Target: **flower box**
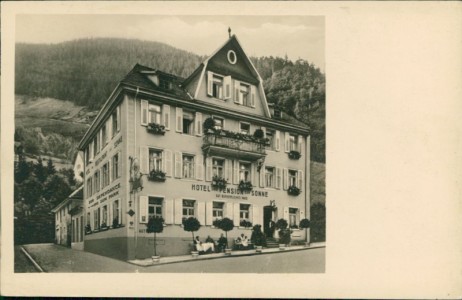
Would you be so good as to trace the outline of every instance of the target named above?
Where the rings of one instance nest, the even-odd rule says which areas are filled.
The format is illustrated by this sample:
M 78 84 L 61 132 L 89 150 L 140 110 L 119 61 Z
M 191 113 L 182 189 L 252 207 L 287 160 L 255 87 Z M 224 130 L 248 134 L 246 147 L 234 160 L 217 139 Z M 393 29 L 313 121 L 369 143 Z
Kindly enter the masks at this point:
M 149 123 L 147 127 L 147 132 L 151 133 L 152 134 L 157 134 L 164 135 L 165 133 L 165 127 L 166 126 L 155 123 Z
M 252 223 L 252 222 L 246 220 L 242 220 L 241 219 L 240 224 L 239 226 L 241 227 L 248 228 L 253 226 Z
M 148 178 L 150 181 L 159 182 L 164 182 L 166 179 L 166 173 L 162 171 L 158 170 L 152 170 L 149 174 Z
M 296 160 L 300 159 L 301 155 L 299 151 L 291 150 L 288 154 L 289 158 L 295 160 Z
M 242 192 L 248 192 L 252 191 L 253 187 L 250 181 L 245 181 L 241 180 L 238 186 L 238 189 Z
M 299 188 L 295 186 L 293 186 L 293 185 L 289 187 L 288 190 L 288 194 L 294 196 L 298 196 L 300 193 L 301 192 Z
M 227 184 L 227 180 L 223 178 L 218 176 L 214 176 L 212 179 L 212 184 L 211 184 L 214 189 L 222 190 L 226 188 Z

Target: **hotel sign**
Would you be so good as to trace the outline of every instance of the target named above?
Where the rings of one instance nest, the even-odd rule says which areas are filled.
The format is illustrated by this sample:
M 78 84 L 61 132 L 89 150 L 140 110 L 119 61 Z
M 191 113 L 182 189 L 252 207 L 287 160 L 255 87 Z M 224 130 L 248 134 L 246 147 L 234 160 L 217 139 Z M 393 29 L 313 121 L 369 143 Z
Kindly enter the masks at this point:
M 232 187 L 228 187 L 224 189 L 218 189 L 214 188 L 210 185 L 196 184 L 192 184 L 191 189 L 192 191 L 211 192 L 215 192 L 217 198 L 230 199 L 237 199 L 248 200 L 248 196 L 261 197 L 265 197 L 265 198 L 269 197 L 268 191 L 255 190 L 249 191 L 241 191 L 240 189 Z

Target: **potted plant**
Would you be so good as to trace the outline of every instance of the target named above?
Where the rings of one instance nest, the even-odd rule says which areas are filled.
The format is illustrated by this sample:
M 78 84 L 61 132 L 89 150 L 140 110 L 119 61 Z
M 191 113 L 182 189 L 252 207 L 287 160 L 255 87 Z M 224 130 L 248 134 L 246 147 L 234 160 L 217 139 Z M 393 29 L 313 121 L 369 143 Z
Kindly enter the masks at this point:
M 155 123 L 149 123 L 147 127 L 147 131 L 150 133 L 155 134 L 159 134 L 164 135 L 165 133 L 165 127 L 166 126 Z
M 166 173 L 160 170 L 159 170 L 154 169 L 150 171 L 148 179 L 151 181 L 160 182 L 164 182 L 166 179 Z
M 200 222 L 194 217 L 190 217 L 188 218 L 183 220 L 183 229 L 186 231 L 191 232 L 192 236 L 193 244 L 194 246 L 194 232 L 199 230 L 201 226 Z M 198 256 L 198 252 L 196 248 L 194 247 L 193 251 L 190 253 L 194 256 L 192 257 L 196 257 Z
M 294 196 L 298 196 L 300 193 L 300 189 L 294 185 L 290 185 L 292 186 L 289 186 L 288 190 L 288 194 Z
M 252 222 L 245 220 L 241 220 L 239 226 L 242 227 L 247 228 L 252 227 Z
M 306 218 L 305 218 L 301 220 L 299 226 L 300 224 L 300 228 L 305 229 L 306 240 L 305 245 L 306 246 L 308 247 L 310 244 L 308 240 L 308 228 L 310 228 L 310 220 Z
M 214 119 L 210 117 L 206 119 L 203 124 L 203 129 L 205 133 L 210 133 L 214 132 L 215 128 L 215 120 L 212 120 Z
M 214 189 L 217 189 L 222 190 L 226 188 L 227 184 L 227 180 L 217 175 L 214 175 L 212 179 L 212 184 L 211 184 Z
M 290 242 L 290 231 L 291 230 L 287 229 L 288 225 L 288 222 L 284 219 L 279 219 L 276 223 L 275 225 L 278 230 L 279 228 L 279 249 L 281 250 L 285 250 L 285 249 L 288 245 Z
M 223 218 L 217 225 L 221 230 L 225 231 L 226 239 L 226 246 L 225 253 L 226 255 L 230 255 L 231 253 L 231 249 L 229 249 L 228 241 L 227 232 L 232 230 L 234 227 L 234 225 L 233 220 L 232 220 L 228 218 Z
M 261 229 L 261 225 L 257 224 L 253 226 L 253 228 L 251 237 L 251 241 L 256 247 L 256 252 L 262 252 L 262 247 L 265 246 L 266 246 L 266 239 L 265 235 L 262 231 Z
M 163 227 L 164 219 L 161 217 L 155 216 L 148 219 L 147 228 L 146 232 L 149 233 L 153 233 L 154 235 L 154 244 L 153 246 L 154 250 L 154 254 L 152 257 L 153 262 L 158 262 L 160 258 L 161 257 L 157 255 L 156 246 L 156 235 L 157 233 L 161 233 L 163 231 Z
M 242 180 L 239 182 L 238 189 L 242 192 L 248 192 L 252 191 L 253 187 L 250 181 L 246 181 Z
M 100 227 L 101 232 L 103 230 L 108 230 L 109 229 L 106 223 L 107 222 L 103 222 Z
M 264 137 L 264 133 L 262 129 L 256 129 L 253 136 L 257 139 L 263 139 Z
M 289 158 L 295 160 L 296 160 L 300 159 L 301 155 L 299 151 L 293 150 L 291 150 L 288 154 Z

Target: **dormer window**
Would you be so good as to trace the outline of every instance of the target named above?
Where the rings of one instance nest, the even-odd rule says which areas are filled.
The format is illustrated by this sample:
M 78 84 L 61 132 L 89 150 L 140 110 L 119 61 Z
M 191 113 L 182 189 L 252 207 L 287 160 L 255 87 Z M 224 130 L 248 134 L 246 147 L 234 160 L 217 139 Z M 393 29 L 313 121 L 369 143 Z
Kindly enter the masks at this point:
M 223 78 L 215 75 L 213 77 L 212 96 L 219 99 L 223 99 Z
M 159 80 L 159 87 L 162 89 L 167 89 L 165 90 L 171 89 L 171 84 L 167 79 L 160 77 Z

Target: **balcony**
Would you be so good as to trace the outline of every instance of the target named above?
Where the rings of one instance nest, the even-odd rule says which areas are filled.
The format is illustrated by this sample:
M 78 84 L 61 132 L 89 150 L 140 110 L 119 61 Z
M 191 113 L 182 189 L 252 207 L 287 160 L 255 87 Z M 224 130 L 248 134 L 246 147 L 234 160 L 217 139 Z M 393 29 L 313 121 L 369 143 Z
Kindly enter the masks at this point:
M 208 155 L 214 155 L 240 159 L 254 161 L 260 159 L 266 156 L 265 148 L 267 144 L 266 140 L 262 139 L 258 139 L 251 136 L 247 136 L 239 133 L 233 133 L 225 130 L 217 132 L 218 131 L 204 133 L 202 150 Z

